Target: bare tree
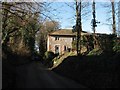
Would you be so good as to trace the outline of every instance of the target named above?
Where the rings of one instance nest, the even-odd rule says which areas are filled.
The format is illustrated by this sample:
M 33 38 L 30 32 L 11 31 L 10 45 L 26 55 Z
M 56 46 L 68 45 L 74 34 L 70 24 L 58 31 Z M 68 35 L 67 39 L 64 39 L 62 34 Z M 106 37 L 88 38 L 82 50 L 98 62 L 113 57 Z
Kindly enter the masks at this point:
M 118 13 L 117 13 L 117 9 L 116 6 L 118 5 L 116 4 L 115 0 L 109 0 L 110 2 L 106 4 L 106 3 L 105 4 L 102 4 L 103 7 L 109 10 L 107 10 L 107 14 L 109 14 L 110 17 L 107 18 L 107 20 L 106 20 L 108 23 L 106 25 L 109 25 L 110 26 L 111 25 L 112 26 L 112 32 L 113 34 L 117 34 L 117 30 L 116 27 L 117 25 L 116 25 L 116 22 L 117 22 L 116 20 L 118 19 L 116 17 Z M 110 20 L 112 23 L 109 24 Z M 111 15 L 110 14 L 111 14 Z M 105 24 L 105 23 L 104 24 Z
M 84 9 L 89 6 L 89 3 L 87 2 L 88 3 L 84 2 L 82 1 L 84 0 L 78 0 L 80 1 L 76 0 L 76 20 L 75 31 L 77 31 L 77 44 L 76 45 L 77 49 L 76 47 L 77 51 L 77 55 L 81 54 L 81 39 L 82 25 L 82 19 L 83 17 L 81 16 L 85 16 L 85 13 L 87 14 L 86 15 L 90 12 L 86 11 L 88 12 L 85 12 L 84 13 Z
M 109 0 L 111 1 L 112 11 L 112 22 L 113 34 L 116 34 L 116 25 L 115 12 L 115 7 L 114 2 L 115 4 L 114 0 Z
M 120 36 L 120 0 L 118 3 L 118 36 Z
M 81 0 L 80 1 L 79 3 L 78 0 L 76 0 L 76 24 L 77 38 L 77 46 L 76 44 L 77 50 L 77 55 L 79 55 L 81 51 L 81 47 L 80 42 L 81 44 L 80 40 L 81 42 L 81 33 L 82 29 L 81 16 L 81 6 L 82 8 L 81 4 Z

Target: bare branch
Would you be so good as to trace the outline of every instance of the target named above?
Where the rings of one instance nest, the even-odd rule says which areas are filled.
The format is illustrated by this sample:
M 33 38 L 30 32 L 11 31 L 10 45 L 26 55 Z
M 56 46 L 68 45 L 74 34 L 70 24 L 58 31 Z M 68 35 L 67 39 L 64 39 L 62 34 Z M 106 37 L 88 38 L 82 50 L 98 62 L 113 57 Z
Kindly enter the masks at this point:
M 74 10 L 75 10 L 74 6 L 72 6 L 67 3 L 65 3 L 65 4 Z

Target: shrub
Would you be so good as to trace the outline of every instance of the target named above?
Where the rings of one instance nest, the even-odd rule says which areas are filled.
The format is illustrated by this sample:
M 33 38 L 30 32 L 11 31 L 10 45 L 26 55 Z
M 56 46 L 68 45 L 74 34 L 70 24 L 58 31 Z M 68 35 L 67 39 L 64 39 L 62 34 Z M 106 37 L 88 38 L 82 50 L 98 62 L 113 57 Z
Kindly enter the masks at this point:
M 54 66 L 53 65 L 53 60 L 55 56 L 55 54 L 51 51 L 46 51 L 45 54 L 44 59 L 45 61 L 44 62 L 45 66 L 50 67 Z
M 45 54 L 44 58 L 47 59 L 51 60 L 54 59 L 55 55 L 52 51 L 46 51 Z
M 99 45 L 99 47 L 105 52 L 112 52 L 113 44 L 114 42 L 113 41 L 116 37 L 116 36 L 112 34 L 108 35 L 104 34 L 100 34 L 102 35 L 98 35 L 100 36 L 98 37 L 97 38 Z

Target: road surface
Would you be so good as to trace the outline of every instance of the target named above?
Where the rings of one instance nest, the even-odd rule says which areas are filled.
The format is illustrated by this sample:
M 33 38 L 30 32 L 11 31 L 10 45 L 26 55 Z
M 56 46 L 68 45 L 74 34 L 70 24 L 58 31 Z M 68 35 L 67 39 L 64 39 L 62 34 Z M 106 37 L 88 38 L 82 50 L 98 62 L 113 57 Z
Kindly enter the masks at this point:
M 16 81 L 16 88 L 83 88 L 85 87 L 81 85 L 72 80 L 69 79 L 61 76 L 57 74 L 52 71 L 51 71 L 46 68 L 41 64 L 38 62 L 33 62 L 31 63 L 19 66 L 16 68 L 17 72 Z

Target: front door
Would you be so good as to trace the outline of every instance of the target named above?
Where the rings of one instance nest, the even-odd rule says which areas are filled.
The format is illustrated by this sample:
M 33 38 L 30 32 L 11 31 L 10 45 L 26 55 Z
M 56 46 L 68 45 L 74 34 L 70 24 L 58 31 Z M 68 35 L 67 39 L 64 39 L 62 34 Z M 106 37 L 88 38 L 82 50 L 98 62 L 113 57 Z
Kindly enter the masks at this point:
M 59 45 L 56 45 L 55 48 L 55 54 L 58 54 L 59 56 Z

